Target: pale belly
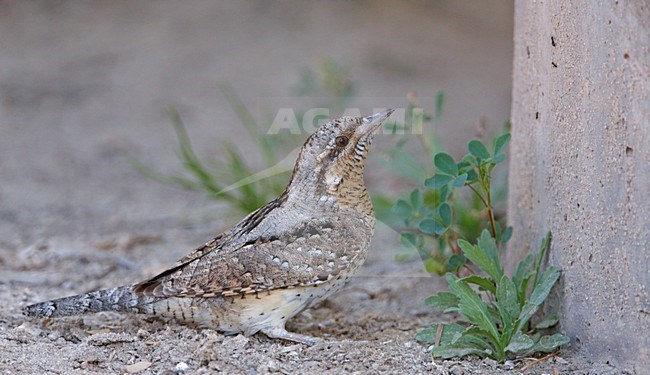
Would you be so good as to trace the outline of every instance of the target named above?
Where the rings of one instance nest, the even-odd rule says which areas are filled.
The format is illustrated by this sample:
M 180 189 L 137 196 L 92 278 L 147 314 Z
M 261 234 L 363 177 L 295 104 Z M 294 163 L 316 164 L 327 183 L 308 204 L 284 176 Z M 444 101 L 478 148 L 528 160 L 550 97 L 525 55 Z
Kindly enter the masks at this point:
M 171 298 L 160 301 L 148 306 L 141 306 L 140 312 L 191 323 L 203 328 L 212 328 L 228 334 L 243 333 L 248 336 L 269 328 L 282 327 L 290 319 L 305 309 L 318 303 L 343 288 L 350 276 L 321 283 L 315 286 L 280 289 L 242 296 L 205 298 Z
M 279 289 L 265 293 L 260 293 L 257 297 L 251 296 L 235 302 L 232 310 L 227 314 L 219 325 L 221 330 L 225 332 L 242 332 L 248 336 L 270 327 L 283 326 L 290 319 L 305 309 L 322 301 L 345 286 L 347 279 L 343 278 L 314 286 L 285 289 Z

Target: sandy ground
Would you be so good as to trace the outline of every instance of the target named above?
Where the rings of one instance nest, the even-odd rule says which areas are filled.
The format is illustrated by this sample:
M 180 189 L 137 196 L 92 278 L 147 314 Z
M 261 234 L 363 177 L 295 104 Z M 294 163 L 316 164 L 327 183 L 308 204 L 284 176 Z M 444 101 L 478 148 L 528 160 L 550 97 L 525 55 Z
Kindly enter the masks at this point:
M 503 366 L 488 360 L 434 361 L 413 337 L 418 328 L 454 317 L 438 315 L 422 304 L 422 299 L 444 287 L 440 279 L 424 276 L 419 263 L 398 264 L 392 259 L 398 248 L 396 234 L 380 224 L 368 261 L 349 287 L 320 306 L 293 319 L 291 330 L 325 338 L 325 343 L 311 348 L 262 337 L 224 336 L 218 333 L 129 315 L 106 313 L 44 322 L 24 319 L 20 308 L 29 303 L 138 281 L 163 269 L 237 220 L 225 208 L 199 195 L 149 181 L 137 173 L 124 156 L 133 156 L 166 173 L 182 170 L 175 156 L 175 139 L 163 109 L 170 104 L 182 111 L 199 155 L 217 157 L 220 138 L 234 140 L 254 160 L 260 160 L 217 88 L 217 82 L 229 81 L 252 107 L 290 95 L 299 69 L 326 55 L 350 66 L 362 98 L 402 98 L 412 89 L 427 98 L 444 88 L 449 101 L 440 133 L 454 153 L 473 132 L 482 115 L 494 126 L 509 116 L 512 4 L 494 1 L 477 8 L 466 2 L 426 4 L 412 1 L 398 6 L 393 1 L 321 3 L 282 2 L 272 8 L 264 2 L 150 2 L 1 1 L 0 6 L 0 274 L 0 372 L 5 373 L 240 373 L 427 373 L 474 374 L 515 373 L 532 360 L 519 360 Z M 530 373 L 617 373 L 605 364 L 591 364 L 567 351 L 530 369 Z M 367 173 L 371 192 L 393 178 L 375 162 Z
M 143 275 L 151 275 L 172 262 L 170 255 L 185 247 L 206 228 L 191 228 L 150 231 L 137 229 L 89 241 L 48 240 L 20 249 L 1 248 L 0 309 L 0 370 L 4 373 L 120 373 L 131 372 L 154 373 L 212 373 L 222 371 L 228 373 L 371 373 L 516 374 L 534 359 L 516 360 L 501 366 L 490 360 L 471 359 L 447 361 L 433 360 L 413 337 L 418 329 L 433 322 L 448 321 L 454 317 L 439 315 L 422 304 L 422 299 L 433 291 L 443 288 L 441 279 L 421 275 L 419 263 L 395 264 L 387 254 L 386 247 L 376 244 L 393 242 L 391 230 L 380 230 L 367 263 L 346 289 L 317 307 L 302 313 L 290 323 L 289 330 L 324 338 L 324 343 L 311 347 L 272 340 L 264 336 L 224 336 L 212 330 L 204 330 L 127 314 L 105 313 L 47 321 L 27 320 L 21 314 L 20 308 L 28 303 L 70 294 L 84 292 L 138 280 Z M 560 356 L 537 364 L 524 373 L 616 374 L 609 366 L 591 364 L 565 350 Z

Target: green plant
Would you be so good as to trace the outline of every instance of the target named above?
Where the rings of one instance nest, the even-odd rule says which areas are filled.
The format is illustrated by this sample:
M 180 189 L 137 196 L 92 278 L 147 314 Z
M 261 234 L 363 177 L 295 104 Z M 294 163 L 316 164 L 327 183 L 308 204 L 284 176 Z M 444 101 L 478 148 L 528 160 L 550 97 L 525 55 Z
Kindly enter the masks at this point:
M 262 156 L 265 164 L 261 172 L 249 164 L 231 141 L 223 141 L 221 149 L 225 154 L 225 160 L 211 159 L 203 160 L 195 153 L 180 114 L 173 108 L 167 110 L 177 137 L 179 149 L 178 155 L 186 173 L 179 175 L 166 175 L 156 171 L 134 158 L 129 158 L 132 164 L 142 175 L 163 183 L 182 187 L 186 189 L 205 192 L 209 197 L 226 202 L 239 213 L 248 214 L 280 194 L 288 182 L 298 148 L 304 140 L 303 136 L 286 132 L 275 136 L 265 133 L 269 126 L 255 119 L 232 87 L 226 84 L 221 84 L 220 89 Z M 303 70 L 296 91 L 300 95 L 323 95 L 328 102 L 322 107 L 340 110 L 354 93 L 354 87 L 345 68 L 329 59 L 320 59 L 314 69 L 307 68 Z M 269 113 L 268 124 L 272 122 L 272 117 Z M 302 118 L 302 114 L 296 114 L 297 118 Z
M 466 327 L 456 324 L 438 324 L 422 330 L 416 336 L 419 341 L 434 345 L 431 351 L 433 356 L 447 358 L 473 354 L 503 362 L 507 356 L 551 351 L 569 342 L 565 335 L 542 336 L 537 330 L 551 327 L 557 323 L 557 317 L 552 317 L 531 328 L 530 320 L 549 294 L 560 275 L 560 271 L 552 266 L 541 274 L 541 265 L 550 244 L 550 232 L 546 237 L 538 254 L 528 256 L 521 262 L 512 278 L 505 275 L 500 262 L 500 248 L 512 236 L 512 227 L 503 228 L 495 218 L 492 193 L 492 173 L 496 165 L 506 160 L 505 151 L 511 136 L 507 133 L 496 138 L 490 150 L 481 142 L 475 139 L 468 144 L 469 153 L 458 162 L 445 152 L 434 155 L 435 174 L 424 182 L 426 191 L 414 190 L 407 201 L 397 201 L 396 210 L 411 224 L 416 225 L 416 231 L 402 233 L 402 239 L 424 252 L 428 245 L 426 238 L 435 238 L 440 246 L 446 246 L 453 252 L 446 260 L 446 278 L 450 288 L 450 292 L 441 292 L 426 299 L 425 303 L 444 312 L 457 312 L 470 326 Z M 463 214 L 457 203 L 456 190 L 466 186 L 485 211 L 485 224 L 474 245 L 462 237 Z M 441 265 L 426 256 L 425 266 L 429 272 L 442 272 Z M 486 276 L 477 273 L 472 266 L 478 267 Z
M 464 240 L 459 240 L 459 244 L 465 257 L 485 273 L 486 277 L 475 274 L 460 278 L 451 273 L 447 273 L 446 278 L 450 287 L 450 292 L 441 292 L 426 299 L 425 304 L 445 312 L 458 312 L 470 326 L 466 327 L 454 323 L 433 325 L 420 331 L 415 337 L 421 342 L 435 345 L 431 350 L 432 356 L 441 358 L 461 357 L 472 354 L 482 357 L 489 357 L 501 362 L 509 355 L 522 355 L 540 352 L 550 352 L 569 342 L 569 338 L 561 334 L 543 336 L 537 331 L 554 326 L 557 322 L 557 317 L 553 316 L 530 327 L 530 320 L 547 297 L 560 275 L 560 270 L 550 266 L 540 275 L 540 267 L 550 243 L 550 232 L 542 243 L 540 252 L 534 256 L 530 255 L 520 263 L 514 276 L 510 278 L 504 274 L 499 261 L 499 253 L 495 239 L 485 229 L 475 246 Z M 471 286 L 477 286 L 479 293 Z
M 222 85 L 221 89 L 235 112 L 262 154 L 266 163 L 266 170 L 256 173 L 231 141 L 224 141 L 221 148 L 225 153 L 226 160 L 222 161 L 214 159 L 203 161 L 194 152 L 188 135 L 179 113 L 174 108 L 167 110 L 179 143 L 179 159 L 190 176 L 178 175 L 168 176 L 157 172 L 135 159 L 131 158 L 132 165 L 143 175 L 163 183 L 180 186 L 187 189 L 204 192 L 214 199 L 226 201 L 235 209 L 243 213 L 248 213 L 258 208 L 282 192 L 288 180 L 292 165 L 280 161 L 279 155 L 286 152 L 286 146 L 279 143 L 279 138 L 266 137 L 262 129 L 230 86 Z
M 511 139 L 508 132 L 494 139 L 491 151 L 479 140 L 472 140 L 468 146 L 469 152 L 458 164 L 448 153 L 438 152 L 432 158 L 436 173 L 424 181 L 425 190 L 414 189 L 407 199 L 401 199 L 396 202 L 394 211 L 397 216 L 402 218 L 406 227 L 402 230 L 400 242 L 405 246 L 415 249 L 423 260 L 425 268 L 430 274 L 443 274 L 448 271 L 458 272 L 467 263 L 458 245 L 458 239 L 475 240 L 484 228 L 486 223 L 492 235 L 497 241 L 499 247 L 509 239 L 512 233 L 512 227 L 503 228 L 495 217 L 492 173 L 496 165 L 505 161 L 504 151 Z M 473 193 L 469 203 L 456 189 L 466 187 Z

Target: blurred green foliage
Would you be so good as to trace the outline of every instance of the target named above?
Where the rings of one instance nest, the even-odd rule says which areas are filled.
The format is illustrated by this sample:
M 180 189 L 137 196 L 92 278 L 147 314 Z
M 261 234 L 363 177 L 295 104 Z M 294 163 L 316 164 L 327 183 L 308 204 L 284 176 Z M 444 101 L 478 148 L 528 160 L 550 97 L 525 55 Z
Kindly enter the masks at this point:
M 437 173 L 424 180 L 424 188 L 415 188 L 408 196 L 397 200 L 393 211 L 396 216 L 401 218 L 404 226 L 401 230 L 401 242 L 404 246 L 415 250 L 422 260 L 427 271 L 432 274 L 443 274 L 448 271 L 458 272 L 466 263 L 458 245 L 459 238 L 474 242 L 484 228 L 488 227 L 500 246 L 508 240 L 512 232 L 512 228 L 504 228 L 495 215 L 492 172 L 497 165 L 505 160 L 504 150 L 511 138 L 508 132 L 493 140 L 490 150 L 479 140 L 472 140 L 468 146 L 469 153 L 456 163 L 452 156 L 444 152 L 438 152 L 430 158 Z M 469 198 L 456 190 L 466 187 L 473 193 Z M 399 256 L 403 258 L 409 257 L 409 252 Z
M 223 94 L 262 156 L 264 168 L 260 171 L 249 163 L 233 142 L 226 140 L 222 141 L 221 148 L 224 159 L 201 159 L 195 153 L 180 114 L 172 107 L 168 112 L 178 140 L 178 156 L 186 173 L 175 175 L 166 175 L 158 172 L 136 159 L 130 158 L 132 164 L 143 175 L 159 182 L 205 193 L 213 199 L 226 202 L 238 214 L 248 214 L 281 194 L 289 180 L 294 161 L 289 155 L 304 143 L 304 135 L 283 132 L 280 136 L 271 136 L 266 133 L 273 119 L 270 114 L 263 123 L 258 122 L 232 87 L 227 84 L 221 84 L 220 89 Z M 301 72 L 300 81 L 294 90 L 300 95 L 322 95 L 327 102 L 322 103 L 322 107 L 342 110 L 355 91 L 346 68 L 330 60 L 324 59 L 318 61 L 314 69 L 306 68 Z M 296 116 L 300 124 L 302 116 L 299 112 Z

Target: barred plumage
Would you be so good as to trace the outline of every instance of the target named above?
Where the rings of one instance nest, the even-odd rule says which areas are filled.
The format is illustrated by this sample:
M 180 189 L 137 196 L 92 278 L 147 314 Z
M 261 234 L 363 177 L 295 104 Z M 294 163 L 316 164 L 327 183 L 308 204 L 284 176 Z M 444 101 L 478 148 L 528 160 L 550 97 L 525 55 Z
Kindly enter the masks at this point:
M 373 210 L 363 179 L 363 171 L 368 148 L 374 135 L 393 110 L 388 110 L 369 117 L 343 117 L 329 122 L 312 134 L 302 148 L 294 168 L 291 181 L 282 195 L 249 215 L 231 229 L 227 230 L 179 261 L 177 265 L 148 280 L 129 286 L 103 290 L 31 305 L 24 310 L 27 315 L 38 317 L 57 317 L 112 310 L 151 314 L 190 322 L 229 333 L 253 334 L 260 331 L 271 337 L 312 344 L 313 338 L 285 331 L 285 322 L 304 309 L 324 299 L 344 286 L 351 275 L 364 262 L 375 224 Z

